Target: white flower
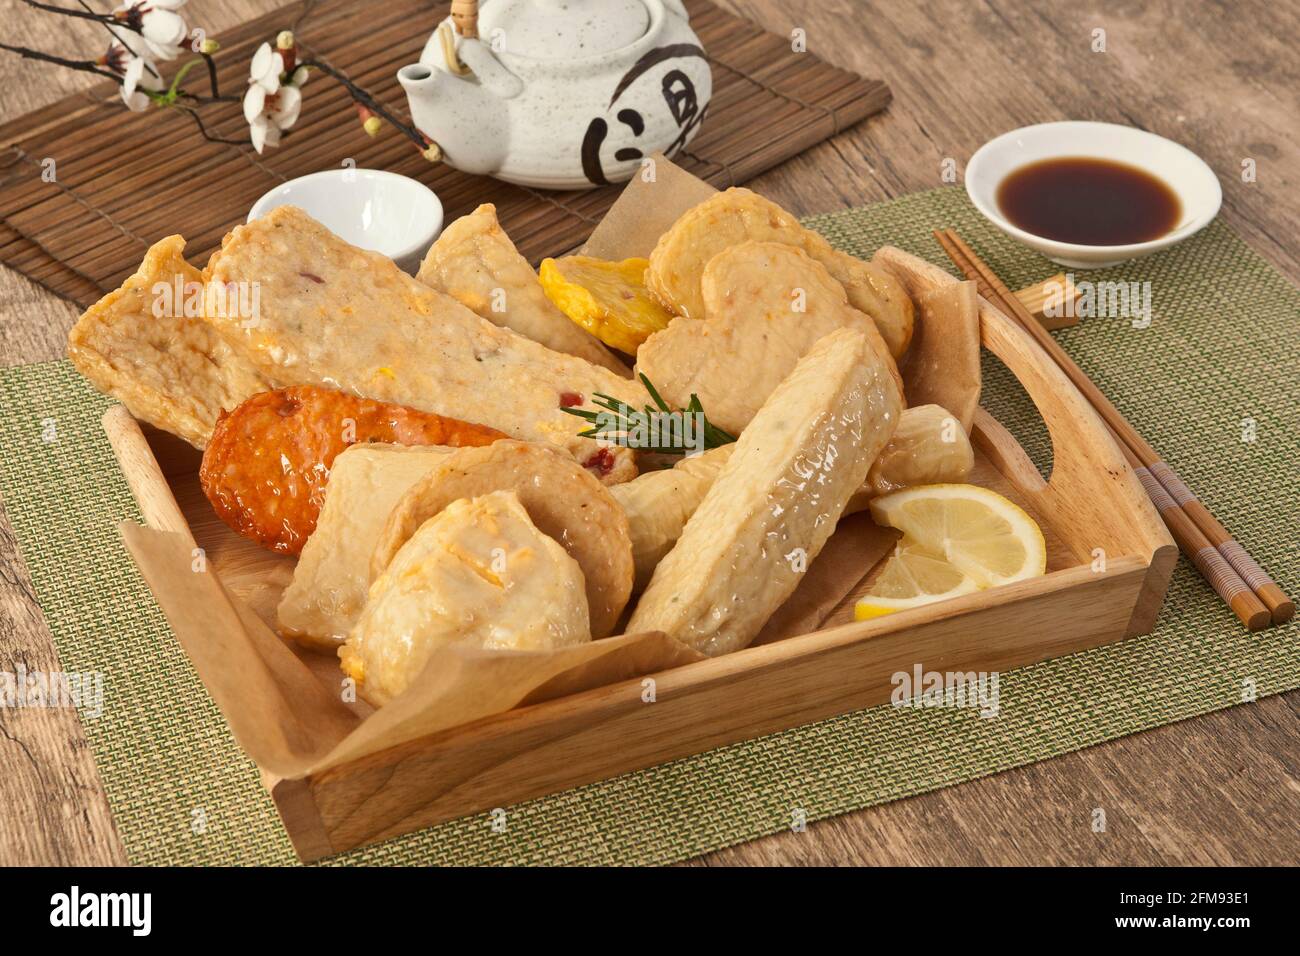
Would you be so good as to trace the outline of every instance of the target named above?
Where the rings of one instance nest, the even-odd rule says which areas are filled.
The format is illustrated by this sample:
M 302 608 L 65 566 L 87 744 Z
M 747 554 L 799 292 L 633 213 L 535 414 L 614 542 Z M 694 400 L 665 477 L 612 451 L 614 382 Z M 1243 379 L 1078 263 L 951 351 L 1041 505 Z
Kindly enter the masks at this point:
M 123 26 L 110 25 L 109 29 L 117 39 L 133 53 L 147 59 L 171 60 L 182 54 L 189 29 L 184 19 L 177 11 L 185 4 L 186 0 L 135 0 L 113 10 L 114 17 L 123 22 Z
M 122 77 L 121 92 L 123 100 L 130 110 L 138 112 L 148 108 L 152 100 L 142 90 L 158 91 L 165 89 L 166 85 L 161 75 L 154 65 L 145 58 L 136 55 L 122 45 L 112 44 L 103 60 L 110 69 Z
M 258 85 L 268 93 L 275 93 L 279 88 L 283 62 L 279 52 L 268 43 L 263 43 L 255 52 L 250 65 L 250 85 Z
M 299 68 L 282 84 L 284 60 L 280 52 L 264 42 L 255 53 L 250 64 L 249 86 L 243 99 L 243 113 L 250 126 L 251 141 L 259 154 L 268 146 L 274 147 L 279 144 L 281 133 L 294 125 L 298 118 L 302 101 L 301 86 L 306 80 L 306 68 Z

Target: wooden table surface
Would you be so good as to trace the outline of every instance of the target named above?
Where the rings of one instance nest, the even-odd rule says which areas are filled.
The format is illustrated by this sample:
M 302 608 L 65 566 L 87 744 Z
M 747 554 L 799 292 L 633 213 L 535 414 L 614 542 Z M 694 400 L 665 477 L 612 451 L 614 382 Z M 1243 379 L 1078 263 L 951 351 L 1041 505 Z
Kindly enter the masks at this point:
M 1300 277 L 1300 68 L 1292 46 L 1300 31 L 1300 6 L 1292 2 L 1097 2 L 1093 0 L 872 0 L 722 0 L 722 5 L 782 34 L 803 28 L 810 51 L 836 64 L 889 81 L 896 96 L 889 111 L 788 162 L 750 184 L 799 215 L 869 203 L 940 185 L 941 163 L 951 157 L 960 172 L 971 153 L 990 137 L 1023 124 L 1062 119 L 1100 120 L 1134 125 L 1180 140 L 1201 154 L 1221 176 L 1226 221 L 1295 283 Z M 1140 734 L 964 785 L 847 815 L 707 855 L 697 864 L 1293 864 L 1300 860 L 1300 691 Z M 0 710 L 0 864 L 115 864 L 126 860 L 75 711 Z M 78 310 L 13 272 L 0 268 L 0 363 L 10 365 L 58 358 Z M 0 668 L 58 669 L 58 659 L 7 519 L 0 513 Z M 98 26 L 34 11 L 17 0 L 0 0 L 3 40 L 73 56 L 102 46 Z M 0 54 L 1 122 L 83 87 L 90 77 Z M 190 0 L 186 17 L 212 34 L 279 5 L 276 0 Z M 1257 182 L 1243 184 L 1238 176 L 1244 159 L 1256 160 Z M 1091 831 L 1094 807 L 1106 808 L 1106 833 Z M 1097 29 L 1105 30 L 1105 52 L 1092 51 Z

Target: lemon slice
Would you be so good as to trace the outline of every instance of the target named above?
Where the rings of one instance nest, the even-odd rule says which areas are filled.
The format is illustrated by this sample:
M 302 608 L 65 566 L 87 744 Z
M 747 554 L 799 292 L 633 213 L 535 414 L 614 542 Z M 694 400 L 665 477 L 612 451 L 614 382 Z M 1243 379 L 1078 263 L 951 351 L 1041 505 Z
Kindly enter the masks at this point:
M 904 537 L 898 543 L 870 589 L 855 605 L 856 620 L 866 620 L 909 608 L 973 592 L 980 589 L 978 584 L 947 561 L 942 554 L 931 550 L 911 539 Z
M 1047 564 L 1044 538 L 1037 524 L 1024 510 L 1000 495 L 981 487 L 967 484 L 937 484 L 909 488 L 876 498 L 869 505 L 876 523 L 900 529 L 905 537 L 943 560 L 982 589 L 1042 575 Z

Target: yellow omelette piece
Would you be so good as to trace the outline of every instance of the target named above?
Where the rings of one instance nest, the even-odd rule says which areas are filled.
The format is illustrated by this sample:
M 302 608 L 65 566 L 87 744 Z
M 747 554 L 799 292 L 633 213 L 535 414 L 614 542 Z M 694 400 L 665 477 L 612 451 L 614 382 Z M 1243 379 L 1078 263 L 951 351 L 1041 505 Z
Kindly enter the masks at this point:
M 674 316 L 653 297 L 644 284 L 644 276 L 649 260 L 642 258 L 630 258 L 618 262 L 583 256 L 569 256 L 558 259 L 544 258 L 538 272 L 543 289 L 553 304 L 572 320 L 612 348 L 633 355 L 650 335 L 665 328 Z

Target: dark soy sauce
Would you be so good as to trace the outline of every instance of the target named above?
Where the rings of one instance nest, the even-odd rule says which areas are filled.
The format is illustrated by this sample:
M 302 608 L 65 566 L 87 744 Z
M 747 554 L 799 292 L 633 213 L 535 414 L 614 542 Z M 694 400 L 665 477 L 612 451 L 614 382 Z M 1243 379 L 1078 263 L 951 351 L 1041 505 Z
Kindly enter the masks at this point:
M 1102 159 L 1073 157 L 1038 161 L 1011 172 L 999 185 L 996 198 L 1001 212 L 1012 224 L 1034 235 L 1061 242 L 1099 246 L 1125 245 L 1153 240 L 1171 231 L 1178 223 L 1182 214 L 1180 199 L 1165 182 L 1137 167 Z

